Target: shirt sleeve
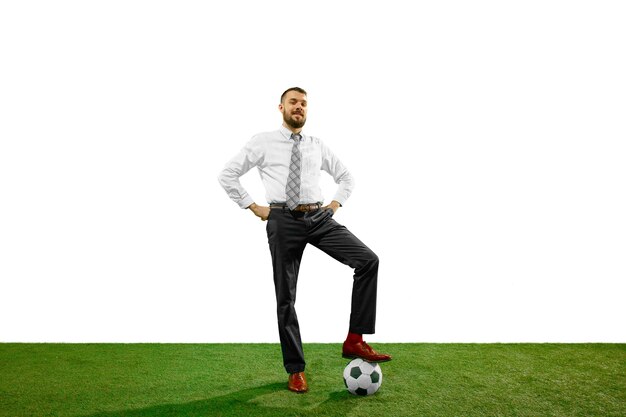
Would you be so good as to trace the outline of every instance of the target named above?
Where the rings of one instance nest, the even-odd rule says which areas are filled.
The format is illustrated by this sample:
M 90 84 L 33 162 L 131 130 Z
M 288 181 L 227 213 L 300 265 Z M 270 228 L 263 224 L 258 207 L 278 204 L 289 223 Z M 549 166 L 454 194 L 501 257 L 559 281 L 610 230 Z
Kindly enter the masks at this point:
M 249 207 L 254 201 L 249 195 L 240 182 L 239 178 L 246 173 L 252 168 L 262 162 L 262 153 L 257 138 L 253 137 L 244 147 L 244 148 L 228 162 L 218 176 L 218 181 L 224 189 L 229 197 L 243 209 Z
M 345 202 L 349 197 L 354 189 L 355 183 L 354 179 L 348 170 L 326 145 L 322 143 L 321 145 L 322 155 L 322 164 L 321 168 L 332 176 L 334 180 L 338 185 L 336 193 L 333 199 L 339 202 L 343 206 Z

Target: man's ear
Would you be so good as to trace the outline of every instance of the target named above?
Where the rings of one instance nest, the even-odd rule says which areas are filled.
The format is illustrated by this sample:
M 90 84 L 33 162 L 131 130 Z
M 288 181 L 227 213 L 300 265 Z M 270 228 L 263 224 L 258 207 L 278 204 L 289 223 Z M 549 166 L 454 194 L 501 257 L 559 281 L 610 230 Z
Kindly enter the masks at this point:
M 282 113 L 284 108 L 283 104 L 281 102 L 278 106 L 279 111 Z

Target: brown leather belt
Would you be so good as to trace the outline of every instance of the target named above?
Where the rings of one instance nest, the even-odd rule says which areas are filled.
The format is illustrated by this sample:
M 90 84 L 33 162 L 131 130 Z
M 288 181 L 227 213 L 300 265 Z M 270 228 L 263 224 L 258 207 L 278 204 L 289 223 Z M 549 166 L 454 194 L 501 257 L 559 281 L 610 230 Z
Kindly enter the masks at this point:
M 320 203 L 315 203 L 311 204 L 301 204 L 299 205 L 294 209 L 291 211 L 306 212 L 313 211 L 322 208 L 322 204 Z M 270 208 L 285 208 L 288 206 L 284 203 L 272 203 L 274 204 L 270 204 Z

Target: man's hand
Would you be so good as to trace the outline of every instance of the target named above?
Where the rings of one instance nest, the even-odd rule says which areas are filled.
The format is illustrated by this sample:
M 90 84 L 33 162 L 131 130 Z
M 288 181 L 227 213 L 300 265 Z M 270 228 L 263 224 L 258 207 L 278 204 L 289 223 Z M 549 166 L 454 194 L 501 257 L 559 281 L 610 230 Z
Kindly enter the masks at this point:
M 334 200 L 328 205 L 323 207 L 324 209 L 331 208 L 333 211 L 333 216 L 337 211 L 340 206 L 341 208 L 341 204 L 335 200 Z
M 248 208 L 258 217 L 263 221 L 265 221 L 268 219 L 270 212 L 270 207 L 264 206 L 260 206 L 253 203 Z

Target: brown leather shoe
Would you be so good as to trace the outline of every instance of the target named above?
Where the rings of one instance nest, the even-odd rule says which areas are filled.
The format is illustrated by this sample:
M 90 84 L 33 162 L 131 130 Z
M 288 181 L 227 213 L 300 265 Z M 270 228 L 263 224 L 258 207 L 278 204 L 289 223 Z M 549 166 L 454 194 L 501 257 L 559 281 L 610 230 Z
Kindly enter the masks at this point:
M 304 372 L 299 372 L 297 373 L 293 373 L 289 375 L 288 388 L 291 391 L 298 393 L 304 393 L 308 391 L 308 384 L 307 384 Z
M 360 358 L 366 361 L 376 363 L 389 361 L 392 359 L 390 355 L 385 354 L 381 354 L 373 350 L 366 342 L 350 343 L 346 341 L 343 345 L 343 352 L 342 356 L 349 359 Z

